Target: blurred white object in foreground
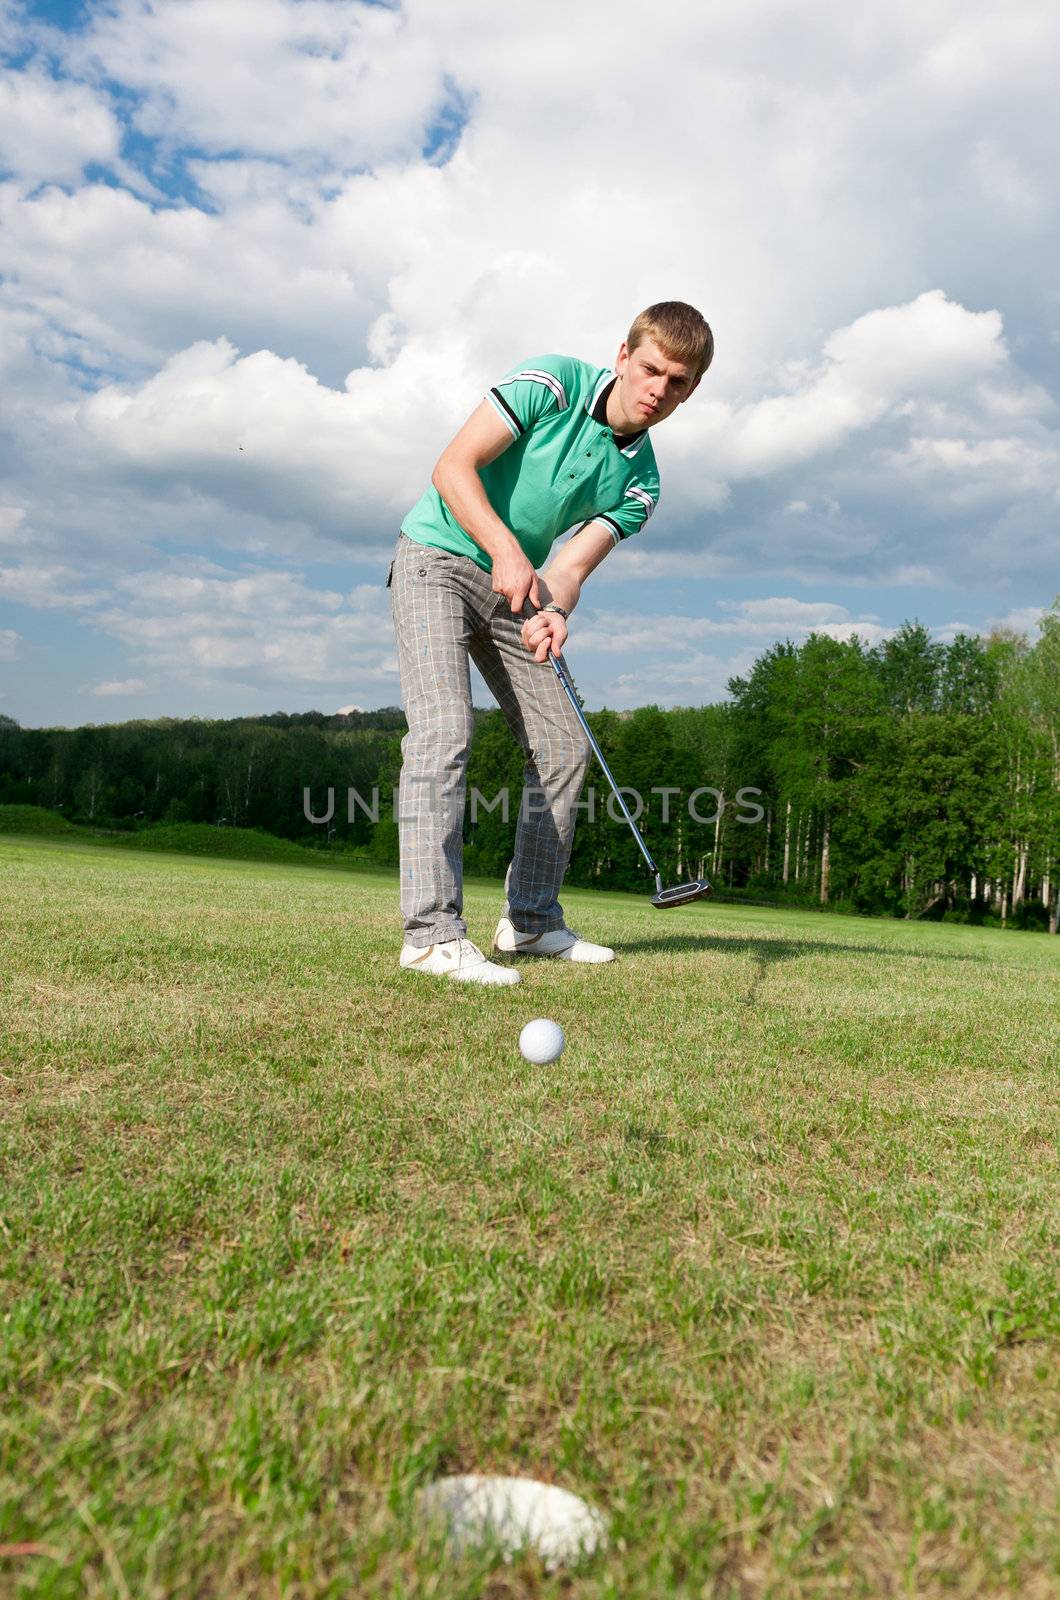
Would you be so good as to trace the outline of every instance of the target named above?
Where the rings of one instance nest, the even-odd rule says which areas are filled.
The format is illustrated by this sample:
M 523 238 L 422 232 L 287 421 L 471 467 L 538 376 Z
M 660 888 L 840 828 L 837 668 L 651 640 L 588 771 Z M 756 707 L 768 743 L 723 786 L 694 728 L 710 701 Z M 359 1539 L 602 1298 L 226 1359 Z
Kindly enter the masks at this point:
M 526 1547 L 537 1552 L 548 1572 L 577 1561 L 606 1545 L 607 1526 L 604 1517 L 575 1495 L 555 1486 L 524 1478 L 465 1475 L 441 1478 L 421 1492 L 421 1509 L 426 1518 L 446 1523 L 450 1546 L 456 1554 L 494 1541 L 507 1560 Z

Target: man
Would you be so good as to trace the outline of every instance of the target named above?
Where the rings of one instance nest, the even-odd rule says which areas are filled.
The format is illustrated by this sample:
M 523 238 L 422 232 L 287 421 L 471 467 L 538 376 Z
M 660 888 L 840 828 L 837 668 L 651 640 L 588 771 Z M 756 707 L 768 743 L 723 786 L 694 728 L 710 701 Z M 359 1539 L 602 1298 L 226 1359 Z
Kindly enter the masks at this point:
M 441 455 L 428 489 L 404 520 L 389 578 L 407 723 L 399 797 L 401 904 L 405 933 L 400 965 L 409 971 L 498 986 L 520 981 L 517 969 L 489 961 L 469 939 L 462 913 L 462 832 L 467 763 L 473 731 L 469 658 L 474 660 L 526 755 L 526 781 L 495 950 L 598 964 L 613 959 L 613 950 L 581 939 L 565 925 L 558 895 L 570 854 L 577 800 L 591 755 L 583 731 L 547 659 L 561 653 L 584 582 L 616 545 L 644 526 L 659 500 L 658 472 L 648 433 L 692 395 L 713 356 L 712 332 L 698 311 L 681 302 L 661 302 L 640 313 L 622 344 L 613 371 L 555 354 L 524 363 L 493 387 Z M 577 530 L 539 573 L 557 536 L 577 524 Z

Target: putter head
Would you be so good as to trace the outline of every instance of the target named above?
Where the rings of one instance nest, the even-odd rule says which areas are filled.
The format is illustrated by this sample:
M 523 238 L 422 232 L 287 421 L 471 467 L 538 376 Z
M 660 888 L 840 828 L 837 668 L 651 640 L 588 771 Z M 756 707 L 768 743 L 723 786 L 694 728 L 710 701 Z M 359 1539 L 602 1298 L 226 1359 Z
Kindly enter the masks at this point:
M 663 889 L 652 897 L 652 906 L 661 909 L 667 909 L 687 904 L 693 901 L 709 897 L 712 893 L 712 887 L 707 880 L 694 880 Z

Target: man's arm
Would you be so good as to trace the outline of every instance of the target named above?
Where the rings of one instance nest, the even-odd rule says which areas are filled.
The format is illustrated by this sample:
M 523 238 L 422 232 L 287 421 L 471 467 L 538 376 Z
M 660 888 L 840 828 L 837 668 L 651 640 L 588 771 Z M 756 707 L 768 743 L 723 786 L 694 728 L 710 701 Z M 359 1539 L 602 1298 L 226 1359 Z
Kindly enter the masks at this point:
M 542 574 L 542 584 L 548 588 L 547 599 L 553 600 L 569 612 L 577 605 L 582 584 L 615 545 L 614 534 L 609 526 L 599 521 L 590 521 L 558 548 Z
M 457 522 L 492 559 L 492 592 L 504 594 L 514 614 L 520 614 L 528 597 L 536 612 L 542 602 L 537 574 L 509 528 L 491 507 L 478 470 L 498 458 L 514 439 L 511 431 L 488 401 L 483 400 L 443 452 L 434 469 L 431 481 Z
M 591 520 L 560 547 L 542 574 L 540 582 L 544 603 L 554 601 L 569 613 L 577 606 L 583 582 L 614 547 L 614 534 L 610 525 Z M 544 661 L 549 653 L 560 655 L 568 633 L 567 624 L 557 613 L 541 612 L 523 626 L 523 641 L 538 661 Z

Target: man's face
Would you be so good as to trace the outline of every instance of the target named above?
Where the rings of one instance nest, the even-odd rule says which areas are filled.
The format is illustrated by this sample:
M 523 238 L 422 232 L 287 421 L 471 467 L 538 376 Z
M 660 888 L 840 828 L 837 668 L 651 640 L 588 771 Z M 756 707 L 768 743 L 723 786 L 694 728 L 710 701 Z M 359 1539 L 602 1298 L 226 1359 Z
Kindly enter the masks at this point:
M 679 404 L 688 398 L 698 385 L 699 379 L 693 380 L 691 367 L 668 356 L 655 341 L 649 338 L 643 341 L 631 352 L 623 341 L 614 367 L 620 378 L 615 390 L 625 425 L 623 431 L 639 431 L 656 425 L 674 412 Z

